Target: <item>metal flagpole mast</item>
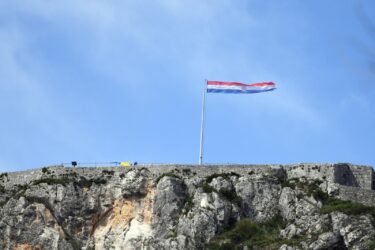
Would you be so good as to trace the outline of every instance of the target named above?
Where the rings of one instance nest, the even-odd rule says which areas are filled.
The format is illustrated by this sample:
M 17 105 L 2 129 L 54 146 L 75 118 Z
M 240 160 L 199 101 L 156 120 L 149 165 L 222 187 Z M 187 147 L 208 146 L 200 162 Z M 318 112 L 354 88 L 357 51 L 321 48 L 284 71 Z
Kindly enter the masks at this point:
M 202 108 L 201 123 L 201 128 L 200 145 L 200 150 L 199 161 L 199 165 L 202 165 L 203 151 L 204 133 L 204 123 L 205 107 L 205 103 L 207 88 L 207 80 L 205 80 L 203 92 Z

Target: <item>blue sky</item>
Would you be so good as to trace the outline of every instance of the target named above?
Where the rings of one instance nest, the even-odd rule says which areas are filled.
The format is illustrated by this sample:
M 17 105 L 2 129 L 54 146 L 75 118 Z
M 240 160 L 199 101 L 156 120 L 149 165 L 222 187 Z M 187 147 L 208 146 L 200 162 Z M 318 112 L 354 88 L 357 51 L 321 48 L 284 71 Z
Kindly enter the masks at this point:
M 276 91 L 262 94 L 246 95 L 207 94 L 207 105 L 204 161 L 208 163 L 283 163 L 316 162 L 348 162 L 375 166 L 374 143 L 375 75 L 369 64 L 375 57 L 375 36 L 366 24 L 366 16 L 375 23 L 371 13 L 375 6 L 371 1 L 332 0 L 310 1 L 289 0 L 283 1 L 208 0 L 174 1 L 170 0 L 128 1 L 100 0 L 80 1 L 2 0 L 0 4 L 0 104 L 1 115 L 0 130 L 0 171 L 13 171 L 72 161 L 86 162 L 137 161 L 143 163 L 198 163 L 202 86 L 204 79 L 246 82 L 275 81 L 278 87 Z

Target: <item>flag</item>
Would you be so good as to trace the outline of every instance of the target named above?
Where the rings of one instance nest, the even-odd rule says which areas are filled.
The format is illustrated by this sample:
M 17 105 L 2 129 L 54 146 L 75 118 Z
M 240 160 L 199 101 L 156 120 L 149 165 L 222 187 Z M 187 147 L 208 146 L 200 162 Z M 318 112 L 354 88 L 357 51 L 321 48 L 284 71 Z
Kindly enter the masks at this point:
M 207 93 L 231 93 L 235 94 L 248 93 L 257 93 L 269 91 L 276 89 L 276 87 L 275 83 L 271 82 L 264 82 L 260 83 L 246 84 L 235 82 L 229 82 L 211 81 L 207 81 Z

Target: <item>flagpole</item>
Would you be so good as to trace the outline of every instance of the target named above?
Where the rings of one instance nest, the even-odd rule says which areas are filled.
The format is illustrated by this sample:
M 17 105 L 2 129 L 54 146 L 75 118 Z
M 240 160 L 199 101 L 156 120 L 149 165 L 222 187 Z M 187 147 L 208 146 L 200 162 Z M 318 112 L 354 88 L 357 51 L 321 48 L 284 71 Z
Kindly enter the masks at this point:
M 205 103 L 207 88 L 207 81 L 206 79 L 204 83 L 203 94 L 202 106 L 201 123 L 201 127 L 200 144 L 200 150 L 199 161 L 199 165 L 202 165 L 203 154 L 203 150 L 204 134 L 204 125 L 205 107 Z

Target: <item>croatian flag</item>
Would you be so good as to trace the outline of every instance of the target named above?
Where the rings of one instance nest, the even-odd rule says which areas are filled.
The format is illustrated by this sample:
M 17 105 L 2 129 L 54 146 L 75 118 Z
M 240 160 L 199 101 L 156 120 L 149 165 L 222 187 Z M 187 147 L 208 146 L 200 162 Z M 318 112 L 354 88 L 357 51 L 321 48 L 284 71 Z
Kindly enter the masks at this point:
M 276 87 L 275 83 L 271 82 L 264 82 L 260 83 L 246 84 L 235 82 L 229 82 L 211 81 L 207 81 L 207 92 L 210 93 L 231 93 L 235 94 L 248 93 L 257 93 L 269 91 L 276 89 Z

